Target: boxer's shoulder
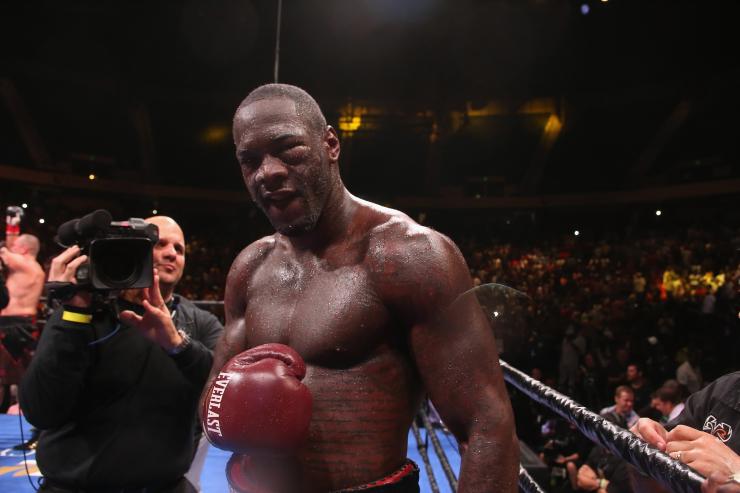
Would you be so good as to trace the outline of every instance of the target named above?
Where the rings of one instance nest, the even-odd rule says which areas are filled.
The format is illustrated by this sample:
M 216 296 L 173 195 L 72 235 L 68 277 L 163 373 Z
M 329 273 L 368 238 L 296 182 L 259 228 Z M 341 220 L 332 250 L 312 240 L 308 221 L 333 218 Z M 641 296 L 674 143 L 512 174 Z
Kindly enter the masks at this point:
M 394 273 L 399 270 L 413 272 L 419 269 L 424 270 L 436 263 L 436 267 L 446 267 L 451 262 L 457 262 L 463 259 L 456 246 L 448 237 L 430 228 L 420 225 L 404 214 L 398 213 L 387 217 L 385 221 L 380 222 L 369 231 L 368 254 L 370 261 L 383 264 L 392 263 L 395 268 Z M 387 269 L 380 269 L 381 273 Z
M 262 238 L 252 243 L 243 249 L 233 261 L 226 280 L 226 292 L 227 302 L 231 299 L 242 299 L 242 294 L 245 293 L 250 280 L 256 271 L 269 257 L 275 248 L 275 240 L 274 235 Z
M 250 244 L 239 253 L 233 262 L 229 274 L 230 277 L 240 277 L 249 273 L 263 263 L 275 249 L 276 243 L 275 235 L 271 235 L 262 238 Z
M 395 300 L 400 304 L 408 306 L 413 305 L 413 299 L 446 299 L 463 289 L 468 289 L 469 276 L 465 262 L 457 246 L 446 236 L 430 228 L 421 225 L 402 214 L 389 216 L 386 221 L 376 225 L 369 234 L 367 257 L 368 269 L 381 296 L 391 303 Z

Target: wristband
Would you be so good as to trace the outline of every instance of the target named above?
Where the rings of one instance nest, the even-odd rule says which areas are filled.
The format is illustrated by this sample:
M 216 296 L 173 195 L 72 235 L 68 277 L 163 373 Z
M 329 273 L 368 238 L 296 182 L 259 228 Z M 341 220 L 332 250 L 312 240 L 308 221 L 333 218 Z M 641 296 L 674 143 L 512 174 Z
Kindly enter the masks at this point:
M 189 347 L 193 343 L 190 337 L 187 333 L 180 329 L 178 329 L 178 332 L 183 340 L 179 344 L 166 352 L 170 355 L 176 355 L 182 352 Z
M 6 236 L 16 236 L 20 235 L 20 225 L 18 224 L 6 224 Z
M 607 480 L 603 478 L 602 478 L 600 479 L 599 480 L 599 489 L 605 489 L 607 484 Z
M 83 324 L 89 324 L 92 320 L 92 315 L 88 314 L 69 311 L 65 309 L 62 314 L 62 320 L 70 322 L 78 323 Z

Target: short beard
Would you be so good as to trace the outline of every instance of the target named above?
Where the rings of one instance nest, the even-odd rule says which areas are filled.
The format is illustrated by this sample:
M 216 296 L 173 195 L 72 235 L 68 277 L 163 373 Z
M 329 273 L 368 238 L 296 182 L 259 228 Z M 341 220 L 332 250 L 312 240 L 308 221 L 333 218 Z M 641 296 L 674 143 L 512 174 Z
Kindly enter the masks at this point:
M 296 223 L 279 226 L 281 225 L 272 224 L 276 231 L 285 236 L 292 237 L 297 237 L 314 230 L 318 222 L 320 214 L 316 211 L 313 211 Z

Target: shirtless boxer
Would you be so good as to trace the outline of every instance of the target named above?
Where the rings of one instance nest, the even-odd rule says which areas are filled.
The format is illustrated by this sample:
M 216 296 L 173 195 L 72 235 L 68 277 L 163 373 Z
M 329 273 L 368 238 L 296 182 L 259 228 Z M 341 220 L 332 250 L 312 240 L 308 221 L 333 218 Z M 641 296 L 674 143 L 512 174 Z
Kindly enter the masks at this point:
M 280 343 L 292 347 L 307 363 L 303 382 L 313 396 L 313 412 L 306 442 L 295 454 L 302 479 L 294 481 L 304 493 L 348 490 L 384 479 L 392 484 L 405 474 L 408 429 L 424 396 L 428 394 L 459 443 L 462 459 L 458 492 L 516 492 L 519 453 L 510 404 L 499 367 L 494 336 L 480 308 L 473 303 L 456 324 L 442 323 L 445 308 L 473 284 L 458 248 L 447 237 L 419 225 L 404 214 L 354 197 L 346 190 L 339 173 L 340 144 L 335 130 L 327 124 L 317 104 L 305 91 L 292 86 L 271 84 L 255 89 L 236 110 L 233 128 L 237 157 L 249 195 L 270 221 L 277 232 L 250 245 L 237 256 L 228 275 L 225 298 L 226 330 L 217 347 L 211 382 L 227 360 L 247 349 L 267 343 Z M 418 491 L 416 484 L 407 489 L 391 491 Z M 277 467 L 283 476 L 290 469 Z
M 36 259 L 40 248 L 39 241 L 35 236 L 28 234 L 20 234 L 20 222 L 23 214 L 21 207 L 9 206 L 6 212 L 6 245 L 0 248 L 0 257 L 9 295 L 8 305 L 0 311 L 0 334 L 4 348 L 14 360 L 9 361 L 6 357 L 0 358 L 3 374 L 4 384 L 17 384 L 20 377 L 20 369 L 19 365 L 25 350 L 33 341 L 32 334 L 35 329 L 35 319 L 45 279 L 44 271 Z
M 34 318 L 37 312 L 38 304 L 43 288 L 45 275 L 41 266 L 36 260 L 40 247 L 39 241 L 35 236 L 28 234 L 20 234 L 20 224 L 23 212 L 19 206 L 9 206 L 6 211 L 6 244 L 0 248 L 0 257 L 3 263 L 6 282 L 10 297 L 9 304 L 0 312 L 1 316 L 25 317 Z

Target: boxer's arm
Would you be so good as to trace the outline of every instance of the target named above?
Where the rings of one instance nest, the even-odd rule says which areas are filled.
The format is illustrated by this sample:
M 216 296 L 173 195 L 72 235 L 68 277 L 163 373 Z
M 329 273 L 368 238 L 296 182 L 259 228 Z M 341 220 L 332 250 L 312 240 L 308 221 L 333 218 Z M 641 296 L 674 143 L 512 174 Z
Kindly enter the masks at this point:
M 248 274 L 255 260 L 252 252 L 253 248 L 250 246 L 240 253 L 233 262 L 226 280 L 224 305 L 225 319 L 225 324 L 223 332 L 220 338 L 216 343 L 211 371 L 201 397 L 201 404 L 212 381 L 226 362 L 236 355 L 248 348 L 245 325 L 246 293 L 249 276 Z
M 11 271 L 15 271 L 24 270 L 28 263 L 23 255 L 11 252 L 8 248 L 3 246 L 4 247 L 0 247 L 0 257 L 7 268 Z
M 3 275 L 0 273 L 0 310 L 4 309 L 8 304 L 10 300 L 9 293 L 4 280 L 1 276 Z
M 435 233 L 431 233 L 430 244 L 420 245 L 422 250 L 405 258 L 413 258 L 411 278 L 416 278 L 418 289 L 411 297 L 415 320 L 410 333 L 411 349 L 419 372 L 433 402 L 445 423 L 455 435 L 460 445 L 462 459 L 458 492 L 517 492 L 519 452 L 511 406 L 498 362 L 498 353 L 493 332 L 474 296 L 467 296 L 447 309 L 458 296 L 473 286 L 462 255 L 451 241 Z

